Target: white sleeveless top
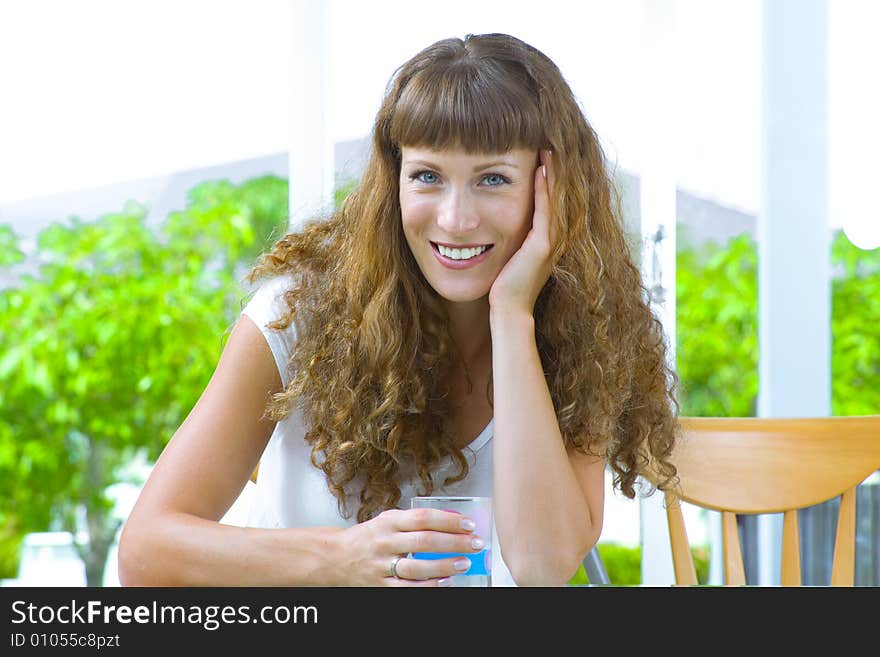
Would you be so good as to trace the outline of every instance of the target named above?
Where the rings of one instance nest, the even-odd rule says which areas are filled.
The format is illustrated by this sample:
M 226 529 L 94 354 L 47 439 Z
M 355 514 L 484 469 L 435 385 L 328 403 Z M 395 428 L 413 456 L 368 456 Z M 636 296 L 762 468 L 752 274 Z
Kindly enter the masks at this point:
M 304 439 L 305 429 L 302 414 L 295 408 L 288 417 L 278 422 L 261 458 L 258 478 L 251 499 L 246 526 L 267 528 L 325 526 L 347 527 L 356 524 L 356 517 L 345 518 L 340 514 L 335 496 L 328 489 L 324 473 L 310 463 L 311 449 Z M 276 277 L 261 284 L 240 314 L 248 316 L 262 332 L 273 354 L 283 385 L 287 386 L 291 379 L 288 364 L 295 341 L 295 331 L 292 325 L 282 331 L 266 328 L 268 323 L 278 318 L 286 308 L 286 304 L 280 296 L 292 280 L 288 277 Z M 469 469 L 466 479 L 434 490 L 435 495 L 476 496 L 492 496 L 492 444 L 493 420 L 463 451 L 468 461 Z M 493 523 L 492 550 L 492 586 L 516 586 L 498 548 L 497 533 Z M 400 508 L 409 509 L 411 498 L 420 493 L 417 489 L 418 481 L 414 479 L 402 482 Z M 446 476 L 454 472 L 454 463 L 448 458 L 432 471 L 434 482 L 442 483 Z

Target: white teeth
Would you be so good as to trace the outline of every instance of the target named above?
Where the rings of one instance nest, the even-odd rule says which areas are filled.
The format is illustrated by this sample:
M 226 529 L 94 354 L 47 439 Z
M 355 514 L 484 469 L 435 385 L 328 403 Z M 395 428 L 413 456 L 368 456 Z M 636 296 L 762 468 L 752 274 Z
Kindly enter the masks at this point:
M 455 260 L 464 260 L 472 258 L 482 253 L 488 249 L 489 245 L 480 246 L 478 247 L 461 249 L 453 248 L 451 249 L 438 244 L 438 249 L 442 255 Z

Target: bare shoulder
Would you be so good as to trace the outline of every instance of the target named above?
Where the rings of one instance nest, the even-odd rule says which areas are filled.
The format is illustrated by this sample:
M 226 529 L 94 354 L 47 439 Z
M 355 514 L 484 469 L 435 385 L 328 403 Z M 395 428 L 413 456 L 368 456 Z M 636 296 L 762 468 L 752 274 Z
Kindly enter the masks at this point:
M 282 383 L 272 352 L 262 332 L 248 315 L 241 315 L 231 332 L 220 358 L 215 374 L 225 375 L 227 369 L 236 371 L 237 375 L 246 374 L 251 381 L 270 392 L 275 392 L 281 389 Z
M 255 420 L 260 417 L 271 395 L 281 390 L 282 382 L 271 350 L 264 336 L 249 316 L 241 315 L 232 330 L 224 347 L 214 372 L 198 403 L 192 412 L 223 416 L 232 413 L 238 418 L 237 424 Z

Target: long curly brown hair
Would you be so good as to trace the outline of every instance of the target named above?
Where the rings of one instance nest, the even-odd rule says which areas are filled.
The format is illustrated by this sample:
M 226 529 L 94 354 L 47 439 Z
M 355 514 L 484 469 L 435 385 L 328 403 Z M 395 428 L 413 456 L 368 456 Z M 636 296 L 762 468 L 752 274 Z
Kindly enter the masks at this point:
M 498 153 L 514 148 L 552 148 L 555 178 L 550 210 L 560 236 L 556 264 L 534 308 L 536 340 L 564 443 L 591 454 L 605 454 L 620 492 L 634 499 L 636 479 L 650 463 L 663 490 L 675 480 L 676 470 L 668 459 L 677 435 L 677 375 L 667 366 L 663 329 L 652 313 L 638 268 L 634 265 L 620 218 L 619 205 L 599 142 L 557 66 L 540 51 L 509 35 L 489 34 L 441 40 L 420 52 L 394 72 L 374 124 L 370 159 L 360 182 L 336 212 L 314 219 L 277 241 L 247 276 L 248 282 L 283 274 L 292 275 L 292 287 L 283 294 L 289 310 L 269 326 L 280 331 L 294 324 L 297 344 L 290 361 L 292 382 L 269 402 L 265 415 L 280 421 L 296 406 L 304 417 L 313 465 L 322 469 L 343 515 L 350 515 L 348 501 L 359 498 L 358 522 L 399 504 L 401 478 L 411 467 L 426 493 L 467 476 L 468 465 L 451 432 L 449 398 L 453 371 L 465 364 L 449 333 L 449 317 L 440 298 L 423 276 L 404 239 L 398 198 L 401 147 L 456 148 L 472 153 Z M 458 470 L 443 482 L 433 481 L 431 471 L 449 456 Z

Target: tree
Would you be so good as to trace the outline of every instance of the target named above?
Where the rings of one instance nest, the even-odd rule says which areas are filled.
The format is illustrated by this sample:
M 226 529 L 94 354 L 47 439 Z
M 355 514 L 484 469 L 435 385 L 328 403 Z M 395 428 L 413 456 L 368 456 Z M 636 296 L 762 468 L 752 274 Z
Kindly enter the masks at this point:
M 712 242 L 694 246 L 688 241 L 686 228 L 679 226 L 680 237 L 677 258 L 677 367 L 681 380 L 682 414 L 694 416 L 750 416 L 756 414 L 758 387 L 758 346 L 757 245 L 746 233 L 736 236 L 722 246 Z M 880 249 L 865 251 L 853 245 L 841 230 L 832 238 L 831 251 L 832 409 L 832 415 L 876 414 L 880 411 Z
M 869 251 L 862 250 L 852 244 L 840 230 L 832 240 L 832 337 L 833 343 L 832 366 L 832 411 L 834 415 L 880 414 L 880 248 Z
M 38 275 L 23 274 L 18 283 L 0 292 L 0 492 L 0 522 L 21 532 L 44 531 L 54 523 L 78 537 L 83 529 L 89 539 L 75 542 L 91 586 L 101 586 L 107 556 L 121 523 L 112 517 L 108 487 L 126 479 L 125 467 L 139 452 L 154 461 L 203 390 L 219 357 L 225 332 L 231 329 L 246 294 L 242 276 L 260 253 L 287 228 L 287 181 L 269 175 L 235 186 L 226 181 L 204 182 L 191 190 L 187 209 L 171 214 L 156 231 L 147 225 L 147 209 L 130 201 L 122 211 L 86 223 L 73 216 L 68 225 L 56 223 L 39 233 L 35 255 L 39 262 Z M 13 273 L 23 258 L 14 233 L 6 225 L 0 229 L 0 273 Z
M 686 229 L 680 225 L 676 270 L 677 317 L 676 322 L 676 364 L 681 383 L 680 399 L 684 416 L 751 416 L 755 414 L 758 388 L 758 334 L 757 251 L 754 241 L 745 233 L 729 240 L 725 246 L 710 242 L 697 246 L 689 243 Z

